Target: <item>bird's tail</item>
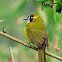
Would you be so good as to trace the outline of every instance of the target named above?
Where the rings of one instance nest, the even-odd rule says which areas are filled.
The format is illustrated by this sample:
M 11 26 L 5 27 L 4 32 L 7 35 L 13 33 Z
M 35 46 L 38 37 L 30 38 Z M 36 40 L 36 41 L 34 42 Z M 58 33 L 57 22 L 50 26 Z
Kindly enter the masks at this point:
M 42 46 L 42 49 L 38 49 L 38 62 L 46 62 L 46 58 L 45 51 L 45 46 Z

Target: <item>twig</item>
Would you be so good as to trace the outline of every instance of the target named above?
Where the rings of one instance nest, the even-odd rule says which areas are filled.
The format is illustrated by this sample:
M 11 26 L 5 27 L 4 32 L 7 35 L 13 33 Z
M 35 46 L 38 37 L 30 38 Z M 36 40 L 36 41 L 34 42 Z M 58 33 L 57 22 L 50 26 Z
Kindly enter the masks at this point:
M 29 46 L 29 44 L 18 39 L 7 34 L 2 32 L 0 32 L 0 36 L 1 35 L 8 38 L 21 44 L 30 48 L 34 49 L 35 50 L 37 50 L 37 48 L 31 45 L 30 46 L 30 47 Z
M 14 62 L 14 58 L 11 46 L 10 48 L 10 53 L 12 58 L 12 62 Z
M 50 56 L 57 59 L 62 61 L 62 57 L 60 57 L 49 52 L 46 52 L 46 55 Z
M 22 41 L 18 39 L 7 34 L 2 32 L 0 32 L 0 36 L 1 35 L 8 38 L 17 42 L 27 47 L 28 47 L 37 51 L 39 49 L 31 45 L 30 47 L 29 47 L 28 43 Z M 62 61 L 62 57 L 60 57 L 51 53 L 47 52 L 45 52 L 46 54 L 47 55 L 57 59 Z

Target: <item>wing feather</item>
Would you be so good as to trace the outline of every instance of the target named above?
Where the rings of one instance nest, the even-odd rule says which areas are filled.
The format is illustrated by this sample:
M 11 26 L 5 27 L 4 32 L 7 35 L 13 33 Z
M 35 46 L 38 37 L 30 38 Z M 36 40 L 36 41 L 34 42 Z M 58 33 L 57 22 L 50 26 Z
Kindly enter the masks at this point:
M 39 47 L 41 47 L 41 45 L 45 42 L 46 36 L 46 34 L 43 34 L 41 30 L 34 30 L 30 31 L 32 30 L 27 30 L 27 34 L 31 41 Z

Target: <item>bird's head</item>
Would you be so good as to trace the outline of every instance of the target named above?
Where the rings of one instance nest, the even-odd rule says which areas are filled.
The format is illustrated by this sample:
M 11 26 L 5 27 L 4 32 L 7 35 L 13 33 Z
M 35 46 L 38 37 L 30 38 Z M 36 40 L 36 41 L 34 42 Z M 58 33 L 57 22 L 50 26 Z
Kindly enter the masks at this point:
M 33 14 L 31 14 L 31 15 L 24 19 L 25 20 L 27 20 L 27 23 L 31 23 L 36 21 L 38 19 L 39 15 Z

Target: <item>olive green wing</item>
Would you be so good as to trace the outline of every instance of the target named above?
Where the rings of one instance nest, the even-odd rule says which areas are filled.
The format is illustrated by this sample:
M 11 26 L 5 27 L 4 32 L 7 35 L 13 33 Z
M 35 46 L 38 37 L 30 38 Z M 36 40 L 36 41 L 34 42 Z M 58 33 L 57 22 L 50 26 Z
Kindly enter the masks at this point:
M 28 36 L 33 43 L 38 47 L 42 47 L 40 46 L 46 41 L 44 40 L 48 38 L 46 32 L 42 32 L 41 30 L 31 30 L 27 29 L 27 31 L 26 31 Z M 47 44 L 47 39 L 46 42 Z

